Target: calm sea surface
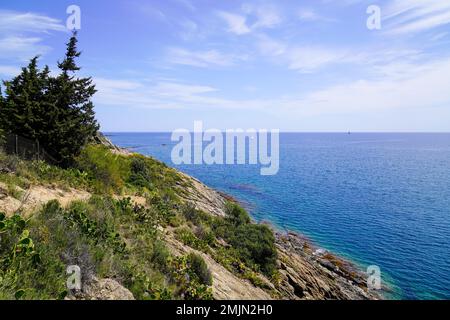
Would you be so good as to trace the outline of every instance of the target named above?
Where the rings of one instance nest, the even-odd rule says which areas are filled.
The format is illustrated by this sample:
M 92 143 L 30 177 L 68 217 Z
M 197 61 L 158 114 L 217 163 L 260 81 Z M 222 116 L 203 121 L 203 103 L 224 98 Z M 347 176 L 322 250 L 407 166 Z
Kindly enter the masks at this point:
M 393 297 L 407 299 L 450 299 L 450 134 L 395 134 L 355 133 L 351 134 L 329 133 L 292 133 L 280 134 L 280 170 L 276 176 L 260 176 L 259 166 L 193 165 L 176 166 L 171 163 L 170 154 L 175 142 L 170 142 L 170 133 L 107 133 L 111 140 L 119 146 L 133 148 L 137 152 L 152 156 L 197 178 L 212 187 L 230 194 L 243 202 L 256 221 L 269 221 L 281 229 L 297 231 L 307 236 L 320 246 L 351 259 L 362 266 L 378 265 L 381 269 L 384 281 L 394 288 Z

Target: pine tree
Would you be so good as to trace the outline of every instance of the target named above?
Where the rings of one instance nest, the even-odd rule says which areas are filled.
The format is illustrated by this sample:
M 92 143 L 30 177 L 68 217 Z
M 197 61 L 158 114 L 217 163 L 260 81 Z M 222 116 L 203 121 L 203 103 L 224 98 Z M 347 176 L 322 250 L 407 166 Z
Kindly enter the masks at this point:
M 40 124 L 43 116 L 40 103 L 44 97 L 45 93 L 45 80 L 46 75 L 42 74 L 37 67 L 38 57 L 34 57 L 27 67 L 23 68 L 21 73 L 11 81 L 4 82 L 6 88 L 5 92 L 6 96 L 3 100 L 0 110 L 0 126 L 4 131 L 17 134 L 30 139 L 38 139 L 40 134 Z
M 94 106 L 91 100 L 96 90 L 91 78 L 79 78 L 74 74 L 81 69 L 76 65 L 76 60 L 82 53 L 77 51 L 77 42 L 76 33 L 74 33 L 67 45 L 67 49 L 65 57 L 63 61 L 58 63 L 58 68 L 62 71 L 59 75 L 50 81 L 46 102 L 47 108 L 51 109 L 51 119 L 54 124 L 49 133 L 52 137 L 47 142 L 48 150 L 53 155 L 60 160 L 62 165 L 70 165 L 74 157 L 79 154 L 82 148 L 97 132 L 99 127 L 95 119 Z
M 64 60 L 57 64 L 62 73 L 55 77 L 51 77 L 48 65 L 41 72 L 37 66 L 38 57 L 33 58 L 27 67 L 23 68 L 21 74 L 10 81 L 4 82 L 6 88 L 5 97 L 0 99 L 0 128 L 9 133 L 17 134 L 26 138 L 39 141 L 42 147 L 62 166 L 69 166 L 87 142 L 94 137 L 99 128 L 95 118 L 94 107 L 91 100 L 96 91 L 91 78 L 79 78 L 74 74 L 81 69 L 76 65 L 76 59 L 82 54 L 77 51 L 77 45 L 76 32 L 70 38 Z

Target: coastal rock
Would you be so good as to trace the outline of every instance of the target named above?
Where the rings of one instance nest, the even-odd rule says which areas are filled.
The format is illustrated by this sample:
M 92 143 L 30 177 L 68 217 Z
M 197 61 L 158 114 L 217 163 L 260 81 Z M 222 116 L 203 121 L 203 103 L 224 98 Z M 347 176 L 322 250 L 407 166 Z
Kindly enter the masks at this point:
M 115 280 L 111 279 L 100 279 L 93 278 L 85 287 L 82 291 L 69 296 L 66 300 L 134 300 L 133 294 L 119 283 Z
M 196 209 L 201 210 L 208 213 L 219 216 L 225 216 L 225 210 L 224 210 L 226 199 L 218 192 L 208 187 L 202 183 L 198 180 L 183 173 L 180 173 L 184 178 L 189 186 L 184 194 L 184 200 L 194 205 Z
M 248 281 L 241 279 L 234 275 L 207 255 L 196 251 L 198 254 L 202 255 L 213 274 L 213 294 L 215 299 L 268 299 L 274 297 L 282 299 L 297 299 L 320 300 L 324 299 L 345 300 L 377 299 L 381 297 L 376 293 L 366 291 L 364 274 L 350 263 L 333 255 L 321 248 L 317 248 L 306 238 L 291 231 L 285 234 L 275 233 L 278 254 L 279 280 L 275 286 L 268 279 L 263 279 L 266 289 L 257 288 Z M 211 189 L 192 177 L 182 174 L 191 186 L 188 190 L 185 200 L 194 204 L 197 208 L 214 215 L 225 216 L 224 205 L 227 200 L 219 193 Z M 166 240 L 174 253 L 183 254 L 193 251 L 193 249 L 180 243 L 168 231 L 169 236 Z
M 178 256 L 194 252 L 197 254 L 202 256 L 211 272 L 213 279 L 212 291 L 214 299 L 219 300 L 271 300 L 272 296 L 267 292 L 260 288 L 256 287 L 247 280 L 239 278 L 218 263 L 208 255 L 193 249 L 183 244 L 174 238 L 172 233 L 168 232 L 165 239 L 168 246 L 173 254 Z

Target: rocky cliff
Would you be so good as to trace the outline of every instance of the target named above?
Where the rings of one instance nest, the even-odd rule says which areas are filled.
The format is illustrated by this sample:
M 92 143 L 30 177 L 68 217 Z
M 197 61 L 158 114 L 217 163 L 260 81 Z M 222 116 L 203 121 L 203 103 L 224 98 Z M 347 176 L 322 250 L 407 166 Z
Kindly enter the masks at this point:
M 354 300 L 367 299 L 381 299 L 380 293 L 367 290 L 365 274 L 351 263 L 315 246 L 309 241 L 298 234 L 290 232 L 286 233 L 275 232 L 278 255 L 278 265 L 280 276 L 277 284 L 271 283 L 268 279 L 264 279 L 267 286 L 263 288 L 256 287 L 247 280 L 242 279 L 231 273 L 205 254 L 204 256 L 214 276 L 213 291 L 215 298 L 220 299 L 336 299 Z M 196 179 L 183 174 L 184 178 L 188 181 L 190 186 L 184 200 L 191 202 L 199 209 L 214 215 L 225 216 L 224 205 L 231 198 L 208 187 Z M 193 249 L 175 240 L 171 233 L 167 232 L 167 240 L 172 249 L 178 253 L 185 253 L 193 250 Z

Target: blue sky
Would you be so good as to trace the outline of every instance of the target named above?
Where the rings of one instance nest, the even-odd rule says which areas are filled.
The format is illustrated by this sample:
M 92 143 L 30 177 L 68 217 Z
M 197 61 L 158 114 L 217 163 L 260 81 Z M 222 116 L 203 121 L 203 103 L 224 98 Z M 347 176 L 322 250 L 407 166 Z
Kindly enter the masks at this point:
M 194 120 L 203 120 L 205 128 L 261 128 L 296 131 L 450 131 L 450 2 L 439 0 L 325 0 L 303 1 L 174 0 L 144 1 L 133 0 L 59 1 L 1 1 L 0 8 L 0 78 L 9 79 L 34 55 L 41 54 L 41 64 L 48 64 L 56 72 L 55 62 L 63 56 L 65 43 L 70 35 L 66 28 L 67 6 L 74 4 L 81 8 L 81 29 L 79 33 L 82 73 L 93 77 L 99 91 L 94 99 L 98 118 L 104 131 L 169 131 L 179 128 L 192 129 Z M 375 4 L 381 8 L 382 25 L 380 30 L 369 30 L 366 25 L 368 6 Z

